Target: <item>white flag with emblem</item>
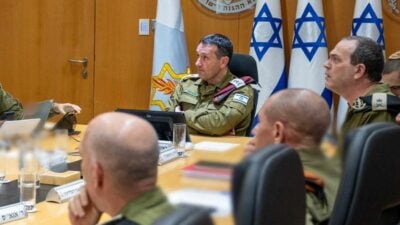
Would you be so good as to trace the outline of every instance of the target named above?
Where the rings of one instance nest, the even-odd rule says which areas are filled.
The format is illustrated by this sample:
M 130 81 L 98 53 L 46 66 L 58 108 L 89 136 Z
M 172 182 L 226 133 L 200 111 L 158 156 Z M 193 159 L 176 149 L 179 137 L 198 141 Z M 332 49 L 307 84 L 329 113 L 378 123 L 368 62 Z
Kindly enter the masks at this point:
M 384 35 L 382 13 L 382 9 L 381 0 L 357 0 L 355 6 L 353 19 L 352 26 L 352 36 L 363 36 L 368 37 L 376 41 L 380 45 L 384 48 L 385 46 L 384 39 Z M 342 125 L 345 119 L 348 106 L 347 102 L 344 98 L 340 97 L 337 115 L 337 131 L 339 132 Z
M 186 41 L 184 33 L 184 26 L 180 0 L 158 0 L 157 5 L 157 12 L 155 29 L 152 76 L 151 91 L 150 110 L 165 110 L 166 103 L 174 90 L 176 82 L 189 73 L 189 63 L 187 51 Z
M 321 0 L 300 0 L 297 5 L 297 9 L 292 46 L 288 85 L 289 88 L 304 88 L 312 90 L 322 96 L 327 102 L 330 108 L 332 105 L 332 92 L 325 87 L 325 70 L 323 65 L 328 56 L 327 43 L 325 28 L 325 22 Z
M 287 87 L 287 80 L 285 71 L 284 48 L 282 37 L 282 27 L 281 6 L 279 0 L 257 0 L 250 45 L 250 55 L 256 59 L 259 78 L 260 90 L 257 105 L 257 113 L 265 101 L 269 96 L 278 91 Z M 253 128 L 258 122 L 258 116 L 255 117 L 253 124 Z

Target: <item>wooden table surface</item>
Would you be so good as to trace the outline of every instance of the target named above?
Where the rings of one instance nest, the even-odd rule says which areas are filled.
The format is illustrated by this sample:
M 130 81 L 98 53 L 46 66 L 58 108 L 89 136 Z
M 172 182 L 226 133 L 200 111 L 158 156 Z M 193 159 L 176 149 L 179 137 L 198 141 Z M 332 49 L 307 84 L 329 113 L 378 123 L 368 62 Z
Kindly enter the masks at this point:
M 243 145 L 248 142 L 248 137 L 232 137 L 234 136 L 219 137 L 191 136 L 194 144 L 204 141 L 211 141 L 233 143 L 239 144 L 231 150 L 224 152 L 216 152 L 196 150 L 188 151 L 189 157 L 175 160 L 159 167 L 158 176 L 158 185 L 167 193 L 184 188 L 198 188 L 207 190 L 230 191 L 230 182 L 226 181 L 200 178 L 190 178 L 182 175 L 182 168 L 199 160 L 208 160 L 235 163 L 241 160 L 243 156 Z M 33 213 L 29 213 L 28 218 L 8 223 L 6 224 L 15 225 L 29 224 L 52 225 L 69 225 L 67 203 L 62 204 L 47 202 L 42 202 L 37 204 L 37 212 Z M 70 138 L 70 147 L 69 152 L 73 153 L 77 151 L 79 146 L 79 142 L 82 138 L 86 127 L 85 125 L 78 125 L 77 129 L 83 132 Z M 225 225 L 234 224 L 231 216 L 213 217 L 215 223 L 219 225 Z M 7 175 L 9 179 L 14 179 L 17 175 L 10 165 L 10 170 Z M 81 159 L 75 154 L 68 156 L 68 161 L 72 162 Z M 110 218 L 105 214 L 100 221 L 105 221 Z M 11 159 L 8 163 L 11 165 L 15 163 Z

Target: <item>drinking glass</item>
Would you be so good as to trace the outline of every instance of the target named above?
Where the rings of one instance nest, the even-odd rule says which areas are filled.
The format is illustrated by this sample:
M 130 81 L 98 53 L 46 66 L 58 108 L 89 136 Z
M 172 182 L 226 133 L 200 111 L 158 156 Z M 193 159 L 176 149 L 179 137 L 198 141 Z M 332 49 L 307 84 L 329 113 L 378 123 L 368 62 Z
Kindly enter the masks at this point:
M 6 179 L 7 173 L 6 174 L 7 167 L 7 153 L 5 148 L 0 144 L 0 184 L 10 182 Z
M 24 205 L 27 212 L 35 212 L 36 210 L 35 206 L 36 204 L 36 183 L 37 175 L 35 171 L 33 170 L 23 168 L 23 169 L 20 170 L 19 178 L 20 182 L 20 202 Z
M 177 152 L 180 157 L 185 157 L 186 135 L 186 124 L 182 123 L 174 123 L 173 126 L 173 144 Z
M 60 151 L 67 152 L 69 147 L 69 141 L 68 130 L 66 129 L 58 129 L 54 130 L 54 147 L 55 151 Z

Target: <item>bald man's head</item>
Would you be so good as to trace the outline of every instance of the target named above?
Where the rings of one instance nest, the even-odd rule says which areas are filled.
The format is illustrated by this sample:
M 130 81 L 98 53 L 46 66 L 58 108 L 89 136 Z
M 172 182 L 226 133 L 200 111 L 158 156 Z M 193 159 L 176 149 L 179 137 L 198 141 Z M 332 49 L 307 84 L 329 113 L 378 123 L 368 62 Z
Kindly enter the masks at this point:
M 116 186 L 126 187 L 131 186 L 136 182 L 149 178 L 156 178 L 157 174 L 157 165 L 159 152 L 158 148 L 157 135 L 152 126 L 146 121 L 140 118 L 127 114 L 114 112 L 99 115 L 90 122 L 82 142 L 82 149 L 91 159 L 101 164 L 105 171 L 109 171 L 113 175 L 108 178 L 114 180 Z
M 323 98 L 310 90 L 302 89 L 286 89 L 271 96 L 265 103 L 260 111 L 259 115 L 260 121 L 258 126 L 254 131 L 255 136 L 254 140 L 256 148 L 262 148 L 269 144 L 280 142 L 285 143 L 294 147 L 314 147 L 319 145 L 328 127 L 330 122 L 329 107 Z

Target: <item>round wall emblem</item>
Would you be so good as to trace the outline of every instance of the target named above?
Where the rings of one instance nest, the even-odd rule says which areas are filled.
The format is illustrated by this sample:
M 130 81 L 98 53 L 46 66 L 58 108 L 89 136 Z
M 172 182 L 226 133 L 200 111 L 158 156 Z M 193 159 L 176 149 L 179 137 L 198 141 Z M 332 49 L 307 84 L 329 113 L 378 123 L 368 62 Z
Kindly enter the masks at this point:
M 197 0 L 197 2 L 207 9 L 217 14 L 230 14 L 239 13 L 249 9 L 251 9 L 255 6 L 256 2 L 256 0 Z
M 383 0 L 383 8 L 385 13 L 390 17 L 398 22 L 400 22 L 400 0 Z

